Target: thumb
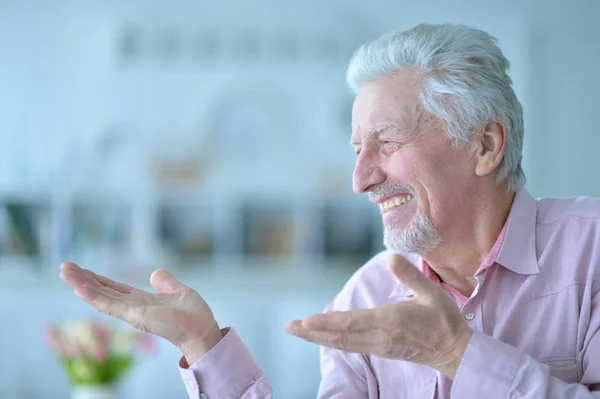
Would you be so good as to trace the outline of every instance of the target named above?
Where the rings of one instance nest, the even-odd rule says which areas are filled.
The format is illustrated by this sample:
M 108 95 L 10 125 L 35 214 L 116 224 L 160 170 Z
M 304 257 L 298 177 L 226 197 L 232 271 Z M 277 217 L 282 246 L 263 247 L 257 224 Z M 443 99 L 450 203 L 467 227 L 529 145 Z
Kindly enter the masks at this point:
M 152 274 L 150 278 L 150 283 L 158 292 L 163 293 L 172 293 L 181 289 L 186 288 L 186 286 L 181 283 L 174 278 L 169 272 L 164 269 L 156 269 Z
M 441 289 L 435 283 L 430 280 L 416 267 L 403 257 L 397 254 L 393 254 L 389 261 L 389 267 L 398 280 L 407 286 L 419 300 L 429 302 L 433 301 Z

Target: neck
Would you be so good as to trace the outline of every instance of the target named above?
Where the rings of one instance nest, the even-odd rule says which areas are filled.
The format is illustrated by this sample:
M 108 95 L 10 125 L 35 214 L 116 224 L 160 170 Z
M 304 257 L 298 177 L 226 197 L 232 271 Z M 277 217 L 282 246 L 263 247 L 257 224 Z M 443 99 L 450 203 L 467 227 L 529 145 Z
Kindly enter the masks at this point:
M 443 242 L 423 258 L 438 275 L 442 281 L 450 285 L 466 296 L 470 296 L 477 285 L 474 275 L 490 252 L 500 233 L 507 219 L 514 197 L 514 193 L 506 193 L 506 187 L 503 185 L 496 188 L 487 195 L 478 197 L 474 206 L 470 208 L 469 214 L 457 218 L 446 234 L 442 234 Z

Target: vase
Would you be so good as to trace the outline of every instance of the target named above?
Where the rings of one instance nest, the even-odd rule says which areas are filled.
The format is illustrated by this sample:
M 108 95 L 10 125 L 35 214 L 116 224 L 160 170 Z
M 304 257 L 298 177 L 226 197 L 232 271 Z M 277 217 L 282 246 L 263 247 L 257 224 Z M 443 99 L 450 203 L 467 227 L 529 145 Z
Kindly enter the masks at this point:
M 117 399 L 117 394 L 115 388 L 111 386 L 95 385 L 78 385 L 71 388 L 71 399 Z

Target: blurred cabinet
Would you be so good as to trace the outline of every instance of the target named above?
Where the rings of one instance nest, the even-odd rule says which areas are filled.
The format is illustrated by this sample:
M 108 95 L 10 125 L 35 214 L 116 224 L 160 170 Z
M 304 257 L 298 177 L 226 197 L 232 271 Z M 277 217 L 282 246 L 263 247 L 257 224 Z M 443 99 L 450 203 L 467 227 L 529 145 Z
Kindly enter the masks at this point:
M 66 260 L 75 261 L 98 272 L 121 275 L 146 274 L 148 270 L 160 267 L 183 270 L 242 268 L 358 268 L 373 255 L 383 249 L 380 217 L 377 208 L 362 198 L 322 196 L 307 197 L 282 195 L 276 196 L 259 195 L 245 196 L 226 195 L 202 196 L 197 195 L 149 194 L 142 199 L 137 195 L 107 196 L 90 193 L 55 196 L 39 194 L 0 197 L 0 273 L 10 270 L 45 274 Z

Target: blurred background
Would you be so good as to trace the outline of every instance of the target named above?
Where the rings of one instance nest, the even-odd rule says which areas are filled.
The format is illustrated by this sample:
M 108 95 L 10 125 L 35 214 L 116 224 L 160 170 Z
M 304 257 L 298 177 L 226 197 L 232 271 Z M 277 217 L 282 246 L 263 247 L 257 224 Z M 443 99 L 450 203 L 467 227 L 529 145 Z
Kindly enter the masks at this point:
M 267 0 L 206 2 L 187 0 L 74 1 L 0 0 L 0 398 L 68 398 L 70 383 L 43 339 L 43 331 L 49 323 L 100 315 L 79 301 L 58 277 L 58 264 L 67 259 L 140 288 L 151 289 L 147 279 L 155 268 L 165 267 L 208 299 L 221 325 L 235 327 L 271 380 L 277 398 L 296 399 L 314 398 L 319 384 L 318 348 L 284 334 L 285 322 L 322 311 L 361 263 L 383 248 L 378 210 L 350 190 L 354 155 L 348 146 L 352 96 L 345 84 L 345 67 L 355 47 L 389 30 L 408 28 L 419 22 L 452 22 L 469 24 L 493 33 L 510 61 L 514 87 L 524 107 L 526 125 L 524 163 L 529 189 L 535 196 L 600 195 L 599 79 L 600 49 L 600 1 L 405 1 L 309 0 L 301 2 Z M 121 398 L 187 398 L 177 367 L 180 352 L 161 342 L 155 355 L 142 361 L 123 383 Z

